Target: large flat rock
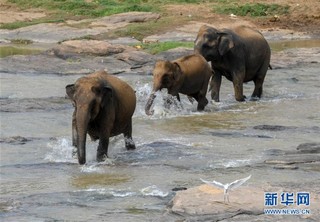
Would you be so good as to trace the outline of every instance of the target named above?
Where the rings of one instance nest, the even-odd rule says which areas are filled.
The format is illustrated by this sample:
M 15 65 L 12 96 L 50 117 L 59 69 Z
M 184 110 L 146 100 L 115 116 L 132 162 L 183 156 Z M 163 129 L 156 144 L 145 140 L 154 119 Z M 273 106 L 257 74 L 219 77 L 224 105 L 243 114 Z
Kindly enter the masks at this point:
M 34 25 L 21 28 L 13 30 L 0 30 L 0 41 L 6 41 L 15 39 L 19 39 L 30 40 L 34 42 L 49 43 L 57 43 L 66 40 L 77 38 L 79 38 L 90 35 L 96 35 L 108 32 L 108 31 L 127 26 L 128 24 L 136 22 L 143 22 L 151 20 L 156 20 L 160 18 L 159 14 L 147 12 L 131 12 L 127 13 L 123 13 L 96 19 L 91 19 L 79 21 L 68 21 L 65 23 L 47 23 Z
M 248 214 L 258 215 L 263 213 L 264 199 L 264 192 L 262 189 L 250 187 L 244 187 L 230 192 L 229 197 L 231 203 L 224 203 L 224 194 L 222 189 L 218 189 L 207 185 L 202 185 L 183 191 L 177 192 L 176 196 L 172 199 L 172 211 L 177 214 L 194 216 L 207 215 L 212 215 L 218 218 L 231 217 L 239 214 L 245 212 Z
M 287 206 L 278 204 L 277 206 L 265 206 L 265 192 L 262 188 L 254 187 L 241 187 L 235 190 L 231 191 L 229 195 L 230 203 L 224 203 L 223 196 L 223 190 L 212 187 L 208 185 L 203 185 L 177 192 L 175 197 L 171 200 L 171 211 L 186 219 L 182 221 L 208 221 L 212 222 L 217 221 L 304 221 L 308 219 L 311 221 L 319 221 L 320 217 L 320 210 L 319 206 L 320 202 L 318 193 L 314 192 L 310 192 L 310 206 L 301 205 L 297 207 L 296 203 L 292 206 Z M 292 215 L 271 215 L 265 214 L 265 209 L 274 209 L 299 209 L 301 210 L 306 209 L 310 211 L 310 214 Z M 271 191 L 280 194 L 282 192 L 289 192 L 284 188 L 271 188 L 269 187 L 267 192 Z M 296 190 L 289 190 L 291 192 L 295 193 L 299 192 Z

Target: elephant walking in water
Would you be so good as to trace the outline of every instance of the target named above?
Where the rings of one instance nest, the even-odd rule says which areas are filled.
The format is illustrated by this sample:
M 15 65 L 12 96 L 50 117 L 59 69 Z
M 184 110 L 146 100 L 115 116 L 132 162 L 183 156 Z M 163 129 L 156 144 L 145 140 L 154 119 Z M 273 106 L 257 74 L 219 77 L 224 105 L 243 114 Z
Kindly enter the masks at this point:
M 103 71 L 99 71 L 80 78 L 73 84 L 66 86 L 66 92 L 68 96 L 73 102 L 75 108 L 72 120 L 72 130 L 73 144 L 77 149 L 78 158 L 79 164 L 86 164 L 86 135 L 89 134 L 92 140 L 100 139 L 97 151 L 97 161 L 104 161 L 108 156 L 109 137 L 123 134 L 125 139 L 125 145 L 127 149 L 135 149 L 135 145 L 132 139 L 132 116 L 135 110 L 136 104 L 136 98 L 134 90 L 126 83 L 118 78 L 108 74 Z
M 150 109 L 156 96 L 155 95 L 156 92 L 164 88 L 168 88 L 168 94 L 172 95 L 177 97 L 178 101 L 180 101 L 179 92 L 193 98 L 198 102 L 197 110 L 202 111 L 208 103 L 206 96 L 209 81 L 213 73 L 211 68 L 207 61 L 200 55 L 189 55 L 173 61 L 158 61 L 155 65 L 153 72 L 153 89 L 145 107 L 145 111 L 147 115 L 151 115 L 154 113 Z
M 251 97 L 261 97 L 263 89 L 263 84 L 269 65 L 271 69 L 270 62 L 271 51 L 268 43 L 260 32 L 244 26 L 240 26 L 233 29 L 225 29 L 219 30 L 205 25 L 200 28 L 195 42 L 194 51 L 204 56 L 207 61 L 210 61 L 215 74 L 212 79 L 210 85 L 212 99 L 217 102 L 219 101 L 219 94 L 221 83 L 221 76 L 225 76 L 229 80 L 233 82 L 236 101 L 244 101 L 245 97 L 243 94 L 243 82 L 254 81 L 255 87 Z

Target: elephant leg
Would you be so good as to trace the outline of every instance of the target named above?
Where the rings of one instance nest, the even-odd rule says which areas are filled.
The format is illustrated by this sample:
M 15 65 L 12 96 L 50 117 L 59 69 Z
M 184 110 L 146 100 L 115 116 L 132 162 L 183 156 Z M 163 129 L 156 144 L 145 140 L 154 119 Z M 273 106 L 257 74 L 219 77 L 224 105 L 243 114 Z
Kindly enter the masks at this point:
M 100 162 L 105 161 L 108 157 L 108 151 L 109 139 L 109 135 L 108 137 L 100 138 L 98 147 L 97 152 L 97 156 L 96 158 L 98 162 Z
M 198 103 L 197 107 L 197 111 L 203 111 L 205 107 L 208 103 L 208 100 L 207 100 L 205 95 L 204 95 L 200 92 L 195 94 L 189 95 L 190 97 L 192 96 Z
M 254 80 L 255 87 L 251 97 L 251 99 L 257 98 L 261 98 L 261 97 L 263 90 L 263 85 L 264 79 L 266 75 L 267 70 L 269 65 L 268 64 L 270 63 L 265 63 L 257 74 L 257 76 Z
M 233 77 L 233 83 L 235 95 L 235 99 L 240 102 L 245 101 L 245 97 L 246 98 L 243 94 L 243 79 L 244 73 L 240 72 L 242 73 L 233 73 L 232 79 Z
M 127 130 L 123 133 L 125 140 L 125 145 L 127 150 L 132 150 L 136 148 L 135 145 L 135 144 L 132 138 L 132 119 L 131 119 L 129 124 L 128 125 Z
M 221 83 L 222 77 L 220 72 L 215 70 L 215 74 L 213 75 L 211 81 L 210 80 L 210 85 L 209 92 L 211 89 L 211 96 L 212 100 L 216 101 L 214 102 L 219 102 L 219 95 Z
M 74 111 L 72 118 L 72 146 L 74 147 L 72 151 L 72 157 L 77 158 L 77 149 L 78 145 L 77 143 L 78 139 L 78 135 L 76 127 L 76 111 Z
M 198 101 L 197 111 L 203 111 L 205 107 L 208 103 L 208 101 L 206 97 L 202 95 L 199 95 L 198 98 L 199 98 Z
M 263 80 L 259 79 L 255 79 L 254 81 L 255 87 L 253 92 L 251 96 L 251 100 L 255 100 L 255 98 L 261 98 L 262 93 L 263 89 L 263 81 L 265 80 L 261 79 Z
M 76 147 L 77 147 L 77 141 L 78 135 L 76 127 L 76 111 L 74 111 L 72 118 L 72 145 Z

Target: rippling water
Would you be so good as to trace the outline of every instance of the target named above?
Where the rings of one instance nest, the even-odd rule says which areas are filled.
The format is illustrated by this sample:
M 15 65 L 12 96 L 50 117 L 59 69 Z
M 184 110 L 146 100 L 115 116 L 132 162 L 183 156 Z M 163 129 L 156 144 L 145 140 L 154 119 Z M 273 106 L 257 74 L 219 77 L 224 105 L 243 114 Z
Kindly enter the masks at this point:
M 167 97 L 165 92 L 159 93 L 155 101 L 155 114 L 151 117 L 144 115 L 144 106 L 151 90 L 152 76 L 119 75 L 136 90 L 138 104 L 133 120 L 133 135 L 137 148 L 133 151 L 126 151 L 122 135 L 112 138 L 109 147 L 110 159 L 103 163 L 97 163 L 95 159 L 97 143 L 88 141 L 87 164 L 83 166 L 78 165 L 77 160 L 72 158 L 71 133 L 71 117 L 73 108 L 69 100 L 65 99 L 65 86 L 75 81 L 80 76 L 71 76 L 12 74 L 1 73 L 1 182 L 0 219 L 6 221 L 43 221 L 60 220 L 83 221 L 173 221 L 179 217 L 168 212 L 167 206 L 174 193 L 174 188 L 186 188 L 202 184 L 199 178 L 217 179 L 222 182 L 229 182 L 251 174 L 252 177 L 248 183 L 257 186 L 281 186 L 287 184 L 297 183 L 296 179 L 304 175 L 305 171 L 279 170 L 259 167 L 271 149 L 294 150 L 299 144 L 309 142 L 319 142 L 320 124 L 320 90 L 319 63 L 304 64 L 295 66 L 269 70 L 265 81 L 263 98 L 257 102 L 250 101 L 239 103 L 234 100 L 232 83 L 224 79 L 222 85 L 220 103 L 210 103 L 203 112 L 196 112 L 196 104 L 191 104 L 186 97 L 182 95 L 182 104 L 178 107 L 164 108 L 163 99 Z M 319 171 L 310 171 L 304 179 L 305 183 L 320 179 Z M 253 84 L 249 83 L 244 86 L 245 95 L 249 96 L 253 89 Z M 269 130 L 262 125 L 278 126 L 277 130 Z

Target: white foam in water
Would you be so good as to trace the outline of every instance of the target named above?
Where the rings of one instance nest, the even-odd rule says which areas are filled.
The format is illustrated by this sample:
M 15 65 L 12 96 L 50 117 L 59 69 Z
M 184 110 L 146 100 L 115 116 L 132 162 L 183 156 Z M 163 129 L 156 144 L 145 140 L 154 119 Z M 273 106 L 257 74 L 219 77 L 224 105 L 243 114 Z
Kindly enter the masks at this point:
M 149 186 L 140 190 L 141 193 L 145 196 L 150 196 L 161 197 L 165 197 L 169 194 L 168 192 L 164 192 L 159 189 L 156 185 L 151 185 L 153 186 Z
M 219 160 L 219 163 L 210 163 L 207 165 L 211 168 L 229 168 L 240 167 L 253 164 L 254 163 L 259 161 L 263 157 L 256 156 L 250 159 L 243 159 L 225 160 L 221 160 L 221 163 Z
M 136 194 L 135 192 L 125 191 L 110 191 L 110 194 L 115 197 L 126 197 L 135 196 Z
M 73 146 L 71 145 L 71 141 L 64 138 L 61 138 L 56 141 L 52 142 L 49 142 L 47 146 L 51 148 L 52 148 L 51 152 L 46 155 L 45 160 L 47 160 L 51 162 L 73 162 L 71 163 L 77 162 L 77 160 L 73 158 L 72 154 Z
M 81 172 L 88 173 L 96 172 L 101 173 L 105 172 L 104 171 L 103 169 L 98 166 L 101 164 L 96 164 L 90 165 L 86 164 L 82 166 L 81 167 Z
M 135 192 L 122 190 L 117 190 L 101 188 L 97 189 L 93 188 L 90 188 L 84 191 L 91 192 L 96 192 L 102 195 L 110 195 L 116 197 L 129 197 L 134 196 L 138 193 Z M 81 191 L 82 193 L 82 190 Z
M 152 90 L 152 87 L 150 83 L 147 83 L 142 86 L 137 88 L 136 92 L 137 102 L 146 102 L 146 101 L 150 95 Z

